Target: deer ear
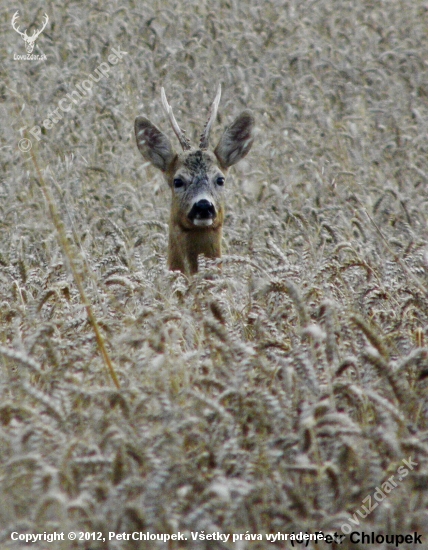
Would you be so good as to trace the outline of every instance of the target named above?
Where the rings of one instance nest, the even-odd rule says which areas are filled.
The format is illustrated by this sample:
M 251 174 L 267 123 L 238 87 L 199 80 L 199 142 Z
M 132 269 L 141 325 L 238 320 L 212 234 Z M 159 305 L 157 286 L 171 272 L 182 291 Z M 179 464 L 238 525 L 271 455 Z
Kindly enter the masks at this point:
M 240 160 L 245 157 L 250 150 L 254 139 L 253 133 L 254 123 L 254 118 L 250 110 L 245 110 L 236 118 L 230 127 L 226 128 L 214 152 L 222 167 L 227 168 L 235 164 Z
M 138 148 L 145 159 L 164 172 L 168 170 L 176 156 L 169 139 L 154 125 L 146 117 L 138 116 L 135 121 L 135 134 Z

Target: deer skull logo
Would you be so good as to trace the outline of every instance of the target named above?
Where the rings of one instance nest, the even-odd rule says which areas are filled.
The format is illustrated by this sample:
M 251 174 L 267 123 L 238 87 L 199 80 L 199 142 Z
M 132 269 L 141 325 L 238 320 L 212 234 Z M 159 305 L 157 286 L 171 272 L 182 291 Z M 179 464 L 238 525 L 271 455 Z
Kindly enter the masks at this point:
M 29 37 L 26 32 L 27 31 L 21 32 L 17 26 L 16 27 L 16 22 L 19 16 L 19 11 L 16 11 L 12 19 L 12 26 L 15 31 L 21 36 L 25 43 L 26 50 L 28 54 L 32 53 L 34 48 L 35 42 L 38 37 L 42 32 L 45 28 L 49 20 L 49 18 L 47 14 L 44 15 L 44 20 L 42 28 L 34 31 L 32 36 Z

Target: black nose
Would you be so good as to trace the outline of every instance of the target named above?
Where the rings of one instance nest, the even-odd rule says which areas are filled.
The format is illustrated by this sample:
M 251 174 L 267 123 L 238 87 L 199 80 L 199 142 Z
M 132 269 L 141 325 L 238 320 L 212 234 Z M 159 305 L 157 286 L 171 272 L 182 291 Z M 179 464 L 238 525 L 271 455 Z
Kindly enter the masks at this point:
M 207 200 L 205 199 L 201 199 L 203 200 L 198 201 L 195 205 L 196 214 L 200 213 L 199 214 L 204 217 L 210 217 L 214 215 L 215 213 L 215 209 L 213 204 Z
M 206 199 L 202 199 L 193 205 L 193 206 L 189 215 L 190 219 L 209 219 L 214 218 L 216 214 L 214 205 Z

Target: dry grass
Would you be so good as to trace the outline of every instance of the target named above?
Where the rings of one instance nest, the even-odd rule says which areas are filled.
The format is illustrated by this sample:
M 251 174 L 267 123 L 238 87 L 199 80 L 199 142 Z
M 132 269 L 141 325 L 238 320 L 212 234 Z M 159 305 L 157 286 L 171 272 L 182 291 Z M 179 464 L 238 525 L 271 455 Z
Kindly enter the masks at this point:
M 13 549 L 9 533 L 63 530 L 172 532 L 209 530 L 250 533 L 337 531 L 409 456 L 419 465 L 354 529 L 387 533 L 428 533 L 428 347 L 428 142 L 428 6 L 413 1 L 298 1 L 133 2 L 29 2 L 1 8 L 1 81 L 0 368 L 0 547 Z M 169 192 L 158 174 L 142 162 L 132 132 L 135 115 L 145 114 L 166 131 L 169 127 L 160 105 L 160 87 L 164 85 L 177 118 L 192 138 L 198 136 L 219 80 L 224 89 L 214 141 L 224 125 L 246 106 L 254 111 L 257 123 L 256 144 L 229 179 L 223 269 L 207 262 L 192 281 L 165 269 Z M 20 128 L 38 125 L 109 56 L 113 47 L 129 52 L 75 109 L 65 114 L 32 148 L 45 185 L 45 196 L 31 154 L 19 151 Z M 46 53 L 46 62 L 16 61 L 12 55 L 25 53 L 23 42 L 9 24 L 18 7 L 23 29 L 47 12 L 50 20 L 33 53 Z M 117 390 L 108 374 L 83 300 L 88 299 L 121 386 Z M 188 542 L 188 548 L 267 548 L 271 543 L 210 544 Z M 78 546 L 90 550 L 157 547 L 107 543 Z M 56 222 L 49 210 L 46 192 L 52 196 Z M 368 548 L 345 541 L 339 548 Z M 65 541 L 60 550 L 76 547 Z M 312 548 L 335 548 L 323 543 Z

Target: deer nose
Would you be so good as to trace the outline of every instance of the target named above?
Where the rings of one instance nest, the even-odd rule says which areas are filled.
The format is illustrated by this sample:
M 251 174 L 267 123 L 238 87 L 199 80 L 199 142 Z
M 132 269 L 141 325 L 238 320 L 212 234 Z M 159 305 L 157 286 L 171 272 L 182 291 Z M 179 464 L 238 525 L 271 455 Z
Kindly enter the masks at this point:
M 201 199 L 193 205 L 191 210 L 189 214 L 189 219 L 199 219 L 197 220 L 206 219 L 213 219 L 216 215 L 215 207 L 209 200 L 205 199 Z
M 189 220 L 196 226 L 203 227 L 207 227 L 213 224 L 217 214 L 214 204 L 210 201 L 204 198 L 199 200 L 194 203 L 188 215 Z
M 197 216 L 198 214 L 202 217 L 214 217 L 215 215 L 215 210 L 214 206 L 211 202 L 206 199 L 202 199 L 197 202 L 194 206 L 196 214 Z

